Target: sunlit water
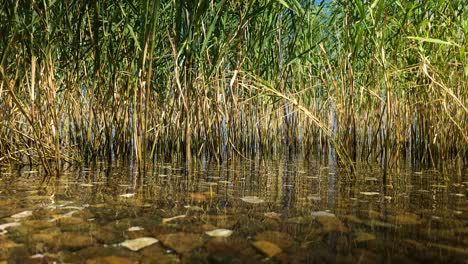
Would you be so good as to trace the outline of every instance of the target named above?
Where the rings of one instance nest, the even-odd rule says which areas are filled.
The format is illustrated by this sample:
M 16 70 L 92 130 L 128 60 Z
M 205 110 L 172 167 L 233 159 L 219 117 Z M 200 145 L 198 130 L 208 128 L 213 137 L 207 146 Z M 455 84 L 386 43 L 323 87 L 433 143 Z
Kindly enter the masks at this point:
M 41 171 L 35 171 L 30 168 L 2 168 L 0 183 L 0 263 L 253 263 L 468 263 L 468 179 L 467 175 L 444 177 L 434 172 L 403 170 L 396 176 L 391 176 L 384 184 L 379 170 L 361 169 L 353 180 L 333 166 L 324 167 L 312 162 L 272 161 L 241 161 L 218 165 L 212 164 L 194 165 L 188 173 L 181 164 L 171 163 L 157 164 L 147 172 L 139 175 L 129 166 L 100 163 L 94 166 L 68 169 L 57 179 L 50 179 L 48 183 L 42 183 Z

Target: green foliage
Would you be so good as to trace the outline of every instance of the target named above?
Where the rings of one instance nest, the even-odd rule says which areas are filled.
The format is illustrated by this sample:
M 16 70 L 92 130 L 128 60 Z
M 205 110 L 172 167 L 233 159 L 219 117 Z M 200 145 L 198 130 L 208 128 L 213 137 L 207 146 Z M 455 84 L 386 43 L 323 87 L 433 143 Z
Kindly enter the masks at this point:
M 328 143 L 338 148 L 343 162 L 384 160 L 389 166 L 397 166 L 400 158 L 410 156 L 413 161 L 445 167 L 457 160 L 466 161 L 467 146 L 466 31 L 466 10 L 462 0 L 448 1 L 322 1 L 319 5 L 309 1 L 284 0 L 220 1 L 5 1 L 0 11 L 0 53 L 1 65 L 0 112 L 3 121 L 0 130 L 1 160 L 21 160 L 25 157 L 47 163 L 48 159 L 82 160 L 105 155 L 134 153 L 140 162 L 156 154 L 184 153 L 186 149 L 222 158 L 224 151 L 248 156 L 261 150 L 265 154 L 277 154 L 285 148 L 304 153 L 322 153 Z

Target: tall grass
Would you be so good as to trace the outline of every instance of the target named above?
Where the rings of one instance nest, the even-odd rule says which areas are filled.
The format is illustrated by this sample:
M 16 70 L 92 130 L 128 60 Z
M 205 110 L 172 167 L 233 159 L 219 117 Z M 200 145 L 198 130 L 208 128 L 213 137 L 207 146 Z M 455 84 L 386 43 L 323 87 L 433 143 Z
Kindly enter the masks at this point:
M 105 158 L 130 157 L 144 167 L 145 161 L 165 156 L 179 156 L 190 162 L 192 156 L 206 156 L 219 160 L 232 156 L 277 155 L 302 153 L 306 156 L 323 155 L 334 149 L 343 165 L 350 167 L 356 162 L 380 163 L 385 171 L 398 167 L 404 161 L 445 170 L 456 165 L 460 171 L 466 169 L 468 134 L 466 43 L 467 13 L 462 1 L 322 1 L 319 5 L 309 1 L 284 0 L 220 1 L 17 1 L 4 2 L 0 14 L 0 113 L 2 121 L 0 129 L 0 161 L 40 163 L 50 170 L 56 164 Z

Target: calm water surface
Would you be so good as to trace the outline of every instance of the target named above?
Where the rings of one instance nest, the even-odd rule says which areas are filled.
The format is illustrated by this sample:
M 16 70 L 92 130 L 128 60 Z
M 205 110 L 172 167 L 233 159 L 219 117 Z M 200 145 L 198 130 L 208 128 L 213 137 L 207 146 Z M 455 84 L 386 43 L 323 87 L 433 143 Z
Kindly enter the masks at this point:
M 402 170 L 399 176 L 392 176 L 385 184 L 378 169 L 361 169 L 353 181 L 333 166 L 325 167 L 313 162 L 279 161 L 238 161 L 223 165 L 203 164 L 196 166 L 188 174 L 182 164 L 172 163 L 157 164 L 145 174 L 138 175 L 132 167 L 99 163 L 94 166 L 68 169 L 58 178 L 42 184 L 42 173 L 28 168 L 15 169 L 3 166 L 0 172 L 0 263 L 264 263 L 468 263 L 468 176 L 451 176 L 446 180 L 436 172 Z

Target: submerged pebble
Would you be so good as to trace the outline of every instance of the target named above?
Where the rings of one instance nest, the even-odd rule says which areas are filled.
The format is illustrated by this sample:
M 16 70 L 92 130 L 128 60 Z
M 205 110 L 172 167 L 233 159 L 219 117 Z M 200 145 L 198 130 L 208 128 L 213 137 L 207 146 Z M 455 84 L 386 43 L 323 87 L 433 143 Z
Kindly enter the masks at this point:
M 213 230 L 205 232 L 208 236 L 215 237 L 228 237 L 232 235 L 233 231 L 228 229 L 216 229 L 214 230 Z
M 150 237 L 143 237 L 134 239 L 130 240 L 127 240 L 121 243 L 120 244 L 120 245 L 129 249 L 133 251 L 137 251 L 143 248 L 151 245 L 158 242 L 158 240 L 154 238 Z
M 430 262 L 435 254 L 425 257 L 425 251 L 436 251 L 440 253 L 435 262 L 451 260 L 455 263 L 466 255 L 465 244 L 468 204 L 465 200 L 464 185 L 447 184 L 447 189 L 437 180 L 411 181 L 413 188 L 408 188 L 404 178 L 399 181 L 392 181 L 394 188 L 378 188 L 380 177 L 360 177 L 356 183 L 338 179 L 331 185 L 329 175 L 318 176 L 308 167 L 305 173 L 288 174 L 287 168 L 280 172 L 286 178 L 276 177 L 280 170 L 273 166 L 268 166 L 274 169 L 254 177 L 241 170 L 227 170 L 218 175 L 210 175 L 211 171 L 198 170 L 199 175 L 190 180 L 179 170 L 160 178 L 161 172 L 150 172 L 154 177 L 139 186 L 129 183 L 128 178 L 113 172 L 109 179 L 93 169 L 93 178 L 77 179 L 73 173 L 64 176 L 79 182 L 93 182 L 94 188 L 70 184 L 71 180 L 60 179 L 60 184 L 42 190 L 26 181 L 20 188 L 10 187 L 0 191 L 0 256 L 0 262 L 25 263 L 137 263 L 257 263 L 265 262 L 294 263 L 316 262 L 321 263 L 377 263 L 388 261 L 380 255 L 384 250 L 393 256 L 388 260 Z M 127 199 L 135 196 L 138 189 L 138 199 Z M 436 210 L 428 204 L 437 204 Z M 380 190 L 381 192 L 360 190 Z M 209 182 L 218 182 L 218 186 Z
M 282 252 L 282 251 L 283 250 L 273 243 L 266 241 L 260 240 L 262 241 L 256 241 L 252 243 L 255 248 L 256 248 L 264 254 L 269 257 L 272 257 Z

